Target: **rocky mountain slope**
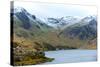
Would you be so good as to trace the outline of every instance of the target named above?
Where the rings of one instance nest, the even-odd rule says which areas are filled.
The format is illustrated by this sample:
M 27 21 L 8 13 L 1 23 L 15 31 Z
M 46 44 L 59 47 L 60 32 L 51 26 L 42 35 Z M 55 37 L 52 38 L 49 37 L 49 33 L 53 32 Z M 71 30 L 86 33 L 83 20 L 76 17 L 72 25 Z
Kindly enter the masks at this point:
M 43 21 L 34 14 L 34 16 L 25 9 L 21 7 L 19 7 L 11 10 L 11 20 L 12 18 L 13 22 L 11 22 L 13 27 L 13 31 L 12 36 L 13 36 L 13 40 L 11 40 L 13 47 L 14 60 L 15 64 L 13 65 L 24 65 L 33 64 L 37 64 L 45 62 L 51 61 L 54 59 L 45 57 L 44 51 L 54 50 L 71 49 L 96 49 L 97 47 L 97 21 L 96 16 L 88 16 L 81 18 L 77 17 L 69 16 L 57 18 L 47 17 L 48 18 L 44 20 L 46 21 Z
M 85 44 L 89 45 L 88 44 L 87 40 L 88 41 L 92 41 L 90 40 L 96 39 L 97 35 L 97 23 L 96 16 L 87 16 L 82 18 L 69 16 L 58 18 L 48 18 L 44 21 L 43 21 L 40 19 L 36 17 L 38 16 L 32 15 L 23 8 L 19 7 L 21 8 L 15 8 L 13 12 L 14 22 L 13 21 L 14 25 L 14 31 L 15 41 L 17 37 L 18 38 L 22 39 L 27 40 L 27 39 L 32 42 L 36 46 L 38 45 L 35 43 L 34 42 L 37 42 L 39 44 L 43 46 L 41 47 L 45 47 L 45 50 L 50 50 L 49 46 L 50 47 L 51 45 L 51 48 L 55 49 L 59 47 L 59 48 L 65 46 L 67 50 L 67 47 L 75 48 L 80 48 L 85 43 L 82 42 L 86 41 Z M 73 40 L 73 41 L 75 42 L 71 43 L 69 42 Z M 77 46 L 77 42 L 81 44 L 78 44 L 78 47 Z M 45 43 L 47 44 L 44 44 Z

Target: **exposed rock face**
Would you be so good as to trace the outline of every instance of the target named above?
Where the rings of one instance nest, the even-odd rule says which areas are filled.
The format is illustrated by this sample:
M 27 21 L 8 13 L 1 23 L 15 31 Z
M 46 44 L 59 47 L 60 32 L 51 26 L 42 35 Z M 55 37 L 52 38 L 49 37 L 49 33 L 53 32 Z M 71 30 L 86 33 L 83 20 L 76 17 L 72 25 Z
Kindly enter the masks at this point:
M 13 65 L 20 65 L 24 64 L 25 65 L 32 64 L 36 64 L 45 62 L 51 59 L 46 57 L 45 56 L 44 51 L 54 50 L 71 49 L 76 49 L 80 48 L 89 49 L 96 49 L 97 28 L 97 22 L 96 18 L 92 17 L 93 16 L 88 17 L 80 18 L 69 16 L 57 18 L 49 18 L 47 17 L 45 21 L 43 21 L 35 15 L 32 15 L 29 13 L 23 8 L 19 8 L 17 9 L 13 9 L 16 11 L 12 12 L 11 13 L 11 18 L 13 18 L 13 35 L 14 39 L 13 44 L 13 51 L 15 64 Z M 26 62 L 28 63 L 25 63 Z

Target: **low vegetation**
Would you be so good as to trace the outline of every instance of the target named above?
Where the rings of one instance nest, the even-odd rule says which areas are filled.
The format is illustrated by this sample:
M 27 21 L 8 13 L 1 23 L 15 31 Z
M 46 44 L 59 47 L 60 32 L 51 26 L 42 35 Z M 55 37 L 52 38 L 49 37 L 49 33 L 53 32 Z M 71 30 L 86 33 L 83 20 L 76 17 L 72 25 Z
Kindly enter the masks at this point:
M 13 55 L 14 59 L 13 57 L 14 65 L 13 63 L 14 66 L 27 65 L 34 64 L 32 65 L 44 63 L 45 62 L 49 62 L 55 59 L 51 58 L 45 57 L 45 53 L 40 49 L 34 49 L 33 47 L 29 47 L 21 44 L 22 43 L 14 42 L 13 45 L 13 53 L 14 57 Z
M 13 60 L 14 64 L 13 65 L 17 66 L 22 65 L 39 64 L 46 62 L 49 62 L 54 60 L 55 59 L 46 57 L 44 51 L 62 50 L 73 49 L 97 49 L 97 45 L 96 41 L 97 29 L 96 31 L 94 27 L 92 30 L 92 26 L 96 27 L 95 23 L 97 22 L 95 21 L 89 22 L 93 24 L 90 24 L 81 26 L 80 24 L 73 25 L 69 27 L 64 28 L 63 30 L 59 28 L 60 29 L 56 29 L 50 26 L 45 23 L 42 23 L 44 22 L 38 19 L 40 18 L 36 19 L 38 18 L 34 15 L 30 16 L 32 15 L 30 14 L 26 11 L 24 10 L 23 12 L 19 12 L 14 14 L 14 16 L 12 13 L 11 17 L 13 17 L 13 34 L 12 32 L 13 38 L 12 42 L 13 48 L 12 46 L 13 50 L 13 56 L 14 54 Z M 58 23 L 60 22 L 56 20 L 54 23 Z M 26 14 L 28 13 L 28 17 Z M 53 20 L 55 20 L 54 18 Z

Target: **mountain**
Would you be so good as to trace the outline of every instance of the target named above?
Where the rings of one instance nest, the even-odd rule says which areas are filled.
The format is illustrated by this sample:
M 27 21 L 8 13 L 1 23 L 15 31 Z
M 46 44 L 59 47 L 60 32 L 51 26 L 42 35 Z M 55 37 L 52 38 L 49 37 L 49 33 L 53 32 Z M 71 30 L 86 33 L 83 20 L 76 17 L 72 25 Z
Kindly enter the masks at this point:
M 48 25 L 49 25 L 55 28 L 61 28 L 65 26 L 65 27 L 76 23 L 80 21 L 81 18 L 77 17 L 69 16 L 65 16 L 67 17 L 55 18 L 47 18 L 47 21 L 46 21 Z
M 87 39 L 96 38 L 97 34 L 97 23 L 96 19 L 91 16 L 90 17 L 86 17 L 81 20 L 80 22 L 65 28 L 60 34 L 64 34 L 63 35 L 68 37 L 73 38 L 77 37 L 82 40 Z
M 27 13 L 27 9 L 26 11 L 25 9 L 21 7 L 16 7 L 18 8 L 14 8 L 12 13 L 13 17 L 14 25 L 14 31 L 16 35 L 24 37 L 31 37 L 32 35 L 36 35 L 42 32 L 47 31 L 48 31 L 48 29 L 52 28 L 46 24 L 41 20 L 34 15 L 31 15 L 28 11 Z M 23 35 L 23 33 L 24 33 L 24 34 Z
M 35 14 L 33 15 L 30 13 L 25 9 L 21 7 L 17 7 L 13 9 L 11 9 L 11 18 L 13 22 L 12 21 L 13 27 L 13 31 L 12 36 L 13 34 L 13 39 L 11 40 L 13 47 L 13 56 L 14 64 L 12 65 L 21 65 L 38 64 L 54 60 L 55 59 L 51 58 L 46 57 L 44 51 L 56 50 L 75 49 L 96 49 L 97 47 L 97 21 L 96 16 L 87 16 L 82 18 L 71 16 L 69 16 L 57 18 L 48 17 L 43 21 L 39 18 Z
M 14 36 L 14 42 L 17 42 L 21 44 L 30 46 L 36 48 L 41 48 L 43 50 L 48 50 L 65 49 L 72 49 L 83 48 L 84 44 L 87 46 L 90 43 L 87 43 L 92 41 L 94 42 L 97 41 L 93 39 L 96 39 L 97 35 L 97 23 L 96 16 L 88 16 L 81 18 L 74 16 L 76 17 L 72 16 L 69 16 L 57 18 L 52 18 L 46 17 L 48 18 L 44 20 L 46 21 L 43 21 L 35 15 L 33 15 L 30 13 L 25 9 L 21 7 L 17 7 L 16 9 L 15 7 L 11 13 L 12 18 L 13 16 L 13 26 L 14 34 L 13 32 Z M 91 49 L 90 45 L 89 48 Z
M 12 52 L 13 57 L 12 58 L 13 61 L 12 65 L 19 66 L 25 65 L 29 65 L 31 64 L 33 65 L 42 63 L 47 62 L 49 62 L 53 60 L 53 58 L 49 58 L 45 56 L 44 49 L 40 43 L 37 43 L 42 41 L 38 41 L 42 39 L 38 37 L 42 37 L 42 34 L 49 31 L 49 29 L 53 28 L 49 26 L 42 21 L 34 15 L 30 14 L 27 10 L 21 7 L 18 7 L 13 9 L 11 11 L 11 18 L 13 22 L 11 22 L 13 26 L 13 31 L 12 36 L 13 34 L 13 39 L 10 41 L 14 44 L 10 44 L 13 46 L 11 47 L 13 51 Z M 52 47 L 51 44 L 50 46 Z M 47 48 L 46 46 L 45 48 Z

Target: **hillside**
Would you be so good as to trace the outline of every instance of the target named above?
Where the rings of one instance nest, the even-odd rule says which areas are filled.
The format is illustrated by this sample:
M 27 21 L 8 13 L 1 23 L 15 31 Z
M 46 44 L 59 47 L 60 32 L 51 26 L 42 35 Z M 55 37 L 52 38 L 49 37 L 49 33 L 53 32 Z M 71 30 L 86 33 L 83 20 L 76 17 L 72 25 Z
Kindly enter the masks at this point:
M 12 43 L 14 51 L 14 61 L 20 61 L 20 62 L 16 62 L 15 66 L 16 65 L 19 65 L 25 62 L 21 62 L 23 59 L 17 60 L 19 57 L 20 56 L 27 59 L 23 61 L 29 62 L 30 64 L 36 64 L 48 61 L 52 61 L 53 59 L 45 57 L 44 51 L 56 50 L 69 49 L 97 49 L 97 21 L 94 16 L 91 16 L 82 18 L 72 17 L 68 16 L 59 18 L 49 18 L 47 17 L 46 21 L 43 21 L 35 15 L 30 14 L 26 9 L 22 8 L 15 8 L 14 11 L 11 12 L 11 17 L 13 17 L 13 34 L 12 32 L 13 38 Z M 35 59 L 39 61 L 34 61 L 34 63 L 31 63 L 34 55 L 38 57 L 34 58 Z M 22 56 L 24 55 L 28 55 L 29 53 L 29 56 Z M 37 56 L 38 54 L 39 56 Z M 32 53 L 34 54 L 31 54 Z
M 89 41 L 92 40 L 96 38 L 97 31 L 96 26 L 97 28 L 97 23 L 96 19 L 92 16 L 90 16 L 83 18 L 79 20 L 79 18 L 74 17 L 70 17 L 70 16 L 65 18 L 59 19 L 61 20 L 52 18 L 48 18 L 47 17 L 48 21 L 47 23 L 45 22 L 41 20 L 34 15 L 32 15 L 29 13 L 23 8 L 16 8 L 13 10 L 15 10 L 13 14 L 14 20 L 14 33 L 12 33 L 16 36 L 14 40 L 17 40 L 16 37 L 19 38 L 26 40 L 29 40 L 31 45 L 31 41 L 32 42 L 37 46 L 37 44 L 33 42 L 36 42 L 40 44 L 40 46 L 41 44 L 43 48 L 44 46 L 46 50 L 58 49 L 65 46 L 67 50 L 67 47 L 77 48 L 81 48 L 80 47 L 84 45 L 79 42 L 81 42 L 86 44 L 88 40 Z M 52 23 L 53 26 L 53 24 L 59 27 L 56 27 L 58 28 L 53 27 L 50 25 L 48 23 Z M 59 25 L 60 24 L 62 23 L 67 23 L 62 26 L 60 28 Z M 51 45 L 52 49 L 49 48 Z M 73 39 L 73 43 L 69 41 L 72 41 Z M 79 46 L 77 47 L 78 43 L 79 43 Z M 46 45 L 43 43 L 47 43 Z M 74 20 L 75 22 L 75 23 L 73 22 Z M 70 19 L 70 23 L 69 21 Z M 58 47 L 59 45 L 60 47 Z M 64 21 L 65 19 L 65 22 Z

